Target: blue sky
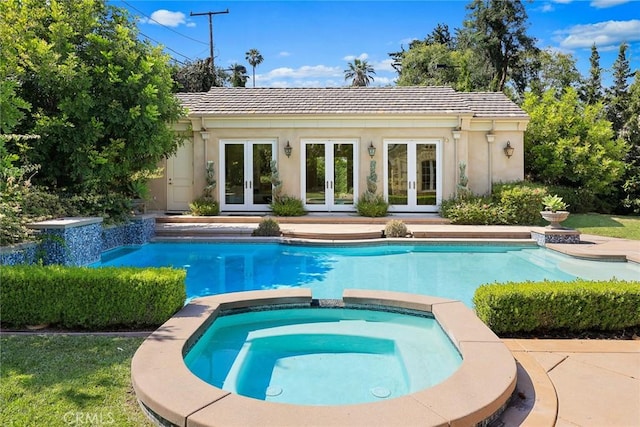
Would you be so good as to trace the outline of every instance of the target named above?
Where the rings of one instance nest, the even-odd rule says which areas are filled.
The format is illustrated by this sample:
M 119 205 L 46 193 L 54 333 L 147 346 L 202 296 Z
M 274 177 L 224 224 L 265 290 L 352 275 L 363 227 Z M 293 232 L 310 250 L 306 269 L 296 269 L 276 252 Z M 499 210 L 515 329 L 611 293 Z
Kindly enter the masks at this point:
M 229 14 L 220 14 L 213 17 L 215 66 L 229 67 L 233 63 L 246 65 L 250 76 L 252 68 L 246 63 L 245 54 L 251 48 L 258 49 L 265 59 L 256 69 L 256 87 L 325 87 L 345 85 L 344 71 L 355 58 L 366 59 L 376 72 L 374 85 L 392 85 L 398 74 L 391 68 L 389 53 L 406 48 L 412 39 L 423 39 L 439 23 L 448 24 L 453 35 L 455 28 L 461 28 L 468 11 L 465 7 L 468 1 L 181 1 L 110 0 L 111 4 L 129 9 L 139 20 L 139 30 L 155 44 L 164 44 L 166 52 L 181 62 L 209 57 L 209 25 L 207 16 L 190 16 L 190 12 L 199 13 L 229 10 Z M 627 54 L 632 70 L 640 68 L 640 0 L 550 0 L 525 2 L 529 18 L 528 34 L 538 40 L 538 47 L 574 54 L 582 75 L 588 75 L 591 44 L 596 42 L 600 56 L 600 65 L 605 71 L 603 78 L 605 86 L 611 83 L 610 69 L 617 56 L 620 43 L 625 41 L 630 45 Z

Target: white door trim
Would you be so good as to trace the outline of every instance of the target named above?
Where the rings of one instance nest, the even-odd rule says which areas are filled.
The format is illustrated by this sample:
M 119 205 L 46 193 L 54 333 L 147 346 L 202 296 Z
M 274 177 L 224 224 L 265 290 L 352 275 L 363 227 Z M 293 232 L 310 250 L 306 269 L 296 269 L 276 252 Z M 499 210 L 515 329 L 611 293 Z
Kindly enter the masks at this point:
M 383 139 L 383 185 L 384 197 L 388 201 L 389 182 L 388 181 L 388 146 L 391 144 L 407 144 L 407 150 L 408 201 L 406 205 L 389 205 L 389 212 L 438 212 L 442 201 L 443 169 L 443 141 L 440 139 L 431 138 L 427 139 Z M 417 196 L 416 181 L 411 178 L 417 174 L 416 165 L 417 156 L 416 147 L 421 144 L 427 144 L 435 145 L 436 149 L 436 205 L 417 205 Z
M 359 140 L 346 138 L 333 139 L 323 138 L 316 138 L 312 139 L 300 139 L 300 146 L 301 151 L 300 158 L 301 183 L 300 190 L 301 197 L 305 210 L 309 211 L 332 212 L 342 211 L 347 212 L 355 211 L 355 203 L 359 195 L 358 191 L 359 171 Z M 308 144 L 323 144 L 325 149 L 325 204 L 306 204 L 306 148 Z M 335 204 L 334 181 L 334 164 L 333 147 L 339 144 L 349 144 L 353 146 L 353 192 L 354 202 L 351 204 Z
M 219 176 L 218 200 L 220 201 L 220 210 L 230 212 L 241 212 L 245 211 L 258 212 L 270 211 L 269 205 L 265 204 L 253 204 L 253 190 L 254 186 L 253 179 L 253 152 L 252 147 L 258 144 L 271 145 L 272 149 L 271 158 L 273 161 L 276 157 L 277 143 L 277 139 L 273 138 L 257 138 L 255 139 L 221 139 L 219 142 L 219 157 L 220 161 Z M 243 176 L 244 188 L 243 199 L 244 203 L 226 203 L 226 176 L 225 178 L 226 166 L 225 149 L 226 145 L 243 145 L 244 155 L 244 178 Z

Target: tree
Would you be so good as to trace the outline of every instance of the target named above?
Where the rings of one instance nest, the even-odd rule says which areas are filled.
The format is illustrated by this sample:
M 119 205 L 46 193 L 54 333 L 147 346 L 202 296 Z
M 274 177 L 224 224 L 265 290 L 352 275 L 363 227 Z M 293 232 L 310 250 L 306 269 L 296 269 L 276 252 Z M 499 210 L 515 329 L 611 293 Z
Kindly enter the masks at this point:
M 589 104 L 594 104 L 602 99 L 602 85 L 601 76 L 602 70 L 600 67 L 600 57 L 595 42 L 591 48 L 589 77 L 585 82 L 582 88 L 582 99 Z
M 619 48 L 619 53 L 613 65 L 613 78 L 614 76 L 613 86 L 608 89 L 606 97 L 607 109 L 607 116 L 612 123 L 614 131 L 619 134 L 628 120 L 628 107 L 629 103 L 628 80 L 632 75 L 628 59 L 626 57 L 626 51 L 628 48 L 628 44 L 622 43 Z
M 473 50 L 485 56 L 492 69 L 492 78 L 489 90 L 503 91 L 510 78 L 518 92 L 523 93 L 528 83 L 530 69 L 526 68 L 526 57 L 528 53 L 537 52 L 534 38 L 529 37 L 526 33 L 527 13 L 521 1 L 517 0 L 506 1 L 500 0 L 475 0 L 466 7 L 470 12 L 467 20 L 465 20 L 462 40 Z
M 366 60 L 361 60 L 356 58 L 352 63 L 348 63 L 348 69 L 344 70 L 345 76 L 345 80 L 352 80 L 351 86 L 367 86 L 375 79 L 370 75 L 375 74 L 375 72 L 372 66 L 370 66 Z
M 250 50 L 246 52 L 246 59 L 251 66 L 252 66 L 253 72 L 253 86 L 255 89 L 255 68 L 262 63 L 264 59 L 263 57 L 257 49 L 250 49 Z
M 22 134 L 36 134 L 42 137 L 34 141 L 23 162 L 42 165 L 40 171 L 34 178 L 36 182 L 76 193 L 87 192 L 104 195 L 113 191 L 127 193 L 131 177 L 155 170 L 159 161 L 175 152 L 180 141 L 168 124 L 181 117 L 182 109 L 174 96 L 169 57 L 147 43 L 139 41 L 137 29 L 123 9 L 108 5 L 102 0 L 5 0 L 1 6 L 0 33 L 4 52 L 13 52 L 14 61 L 9 75 L 15 76 L 15 95 L 32 106 L 30 111 L 24 110 L 14 130 Z M 10 152 L 16 153 L 15 145 L 6 147 Z
M 535 64 L 531 67 L 538 70 L 531 82 L 531 89 L 536 95 L 541 96 L 545 92 L 551 89 L 555 90 L 558 97 L 561 96 L 566 88 L 577 86 L 581 78 L 576 66 L 576 60 L 572 55 L 548 50 L 541 50 L 535 59 Z
M 216 77 L 211 69 L 211 58 L 205 59 L 198 59 L 194 61 L 185 63 L 183 66 L 176 68 L 172 74 L 173 78 L 177 85 L 178 92 L 204 92 L 209 91 L 212 86 L 215 86 L 216 81 Z
M 625 158 L 625 172 L 622 182 L 621 192 L 624 196 L 622 203 L 624 209 L 628 212 L 632 212 L 636 214 L 640 214 L 640 71 L 636 71 L 634 81 L 629 88 L 629 101 L 627 114 L 628 120 L 623 128 L 622 135 L 628 146 L 629 150 Z
M 235 63 L 231 65 L 230 70 L 232 72 L 231 79 L 231 83 L 233 87 L 245 87 L 246 83 L 248 79 L 247 70 L 245 66 Z
M 525 134 L 525 173 L 535 181 L 551 184 L 586 189 L 597 195 L 607 195 L 613 191 L 613 184 L 621 178 L 624 168 L 623 160 L 626 153 L 626 145 L 621 139 L 616 139 L 610 122 L 606 119 L 602 104 L 589 105 L 581 102 L 574 88 L 567 88 L 559 99 L 553 89 L 547 91 L 540 97 L 532 93 L 527 93 L 522 107 L 529 115 L 531 119 Z

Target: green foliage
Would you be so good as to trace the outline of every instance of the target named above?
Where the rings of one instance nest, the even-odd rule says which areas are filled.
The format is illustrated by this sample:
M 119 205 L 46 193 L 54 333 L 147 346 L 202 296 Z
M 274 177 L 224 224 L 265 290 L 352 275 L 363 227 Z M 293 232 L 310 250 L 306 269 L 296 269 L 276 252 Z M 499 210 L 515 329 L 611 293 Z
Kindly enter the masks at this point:
M 186 271 L 167 268 L 124 268 L 120 267 L 92 268 L 77 267 L 20 265 L 3 267 L 3 284 L 0 291 L 3 306 L 1 322 L 5 325 L 21 326 L 46 323 L 67 328 L 78 328 L 96 330 L 119 327 L 157 326 L 169 319 L 184 303 L 186 296 Z
M 473 301 L 477 315 L 497 334 L 502 334 L 537 331 L 562 330 L 577 332 L 588 330 L 619 330 L 640 325 L 640 281 L 623 281 L 614 279 L 609 281 L 596 281 L 576 280 L 572 282 L 560 282 L 554 281 L 495 284 L 481 285 L 474 294 Z
M 175 152 L 179 141 L 168 124 L 177 120 L 183 113 L 178 101 L 174 96 L 168 56 L 161 49 L 138 40 L 138 31 L 126 10 L 109 5 L 103 0 L 62 1 L 9 0 L 2 2 L 0 34 L 3 50 L 12 59 L 3 74 L 16 79 L 15 95 L 31 106 L 30 110 L 22 109 L 24 114 L 15 127 L 20 134 L 41 134 L 41 139 L 28 153 L 27 162 L 43 165 L 34 182 L 77 194 L 88 192 L 101 195 L 110 192 L 126 194 L 131 177 L 138 172 L 154 170 L 160 160 Z
M 215 216 L 219 214 L 219 206 L 217 202 L 209 198 L 203 197 L 199 197 L 189 204 L 190 210 L 191 215 L 198 216 Z
M 275 219 L 271 218 L 264 218 L 259 224 L 258 226 L 252 233 L 253 236 L 268 237 L 279 237 L 281 234 L 279 223 Z
M 283 216 L 287 217 L 296 216 L 301 216 L 306 215 L 306 211 L 304 210 L 303 201 L 295 197 L 289 196 L 281 196 L 278 200 L 270 204 L 270 208 L 272 209 L 272 213 L 276 216 Z
M 497 184 L 493 186 L 493 200 L 497 200 L 500 206 L 507 212 L 509 225 L 532 225 L 540 222 L 540 208 L 543 198 L 546 194 L 546 190 L 541 186 L 524 183 L 515 183 Z
M 510 214 L 505 208 L 492 202 L 491 198 L 483 197 L 472 197 L 464 200 L 458 199 L 452 199 L 441 202 L 441 215 L 445 218 L 450 219 L 453 224 L 486 225 L 498 225 L 509 224 Z
M 366 190 L 357 201 L 356 205 L 356 209 L 359 215 L 367 217 L 383 217 L 387 215 L 389 205 L 382 195 L 371 193 Z
M 621 177 L 624 170 L 623 161 L 627 148 L 622 140 L 615 139 L 611 124 L 605 118 L 602 104 L 586 105 L 579 100 L 575 89 L 568 88 L 558 100 L 552 91 L 547 91 L 541 98 L 528 93 L 522 107 L 530 115 L 531 120 L 525 133 L 525 173 L 531 176 L 533 180 L 551 185 L 562 185 L 574 188 L 584 188 L 598 195 L 606 195 L 612 191 L 614 183 Z
M 405 223 L 401 220 L 394 219 L 387 222 L 385 226 L 384 233 L 385 237 L 392 238 L 405 238 L 409 233 L 408 229 Z
M 352 62 L 348 63 L 348 68 L 344 72 L 345 76 L 345 80 L 351 80 L 351 86 L 359 86 L 360 87 L 369 86 L 370 83 L 374 81 L 374 77 L 372 75 L 376 74 L 373 67 L 365 60 L 363 60 L 356 58 Z
M 178 92 L 208 92 L 212 86 L 215 86 L 215 75 L 211 67 L 211 59 L 206 59 L 197 59 L 193 61 L 187 61 L 181 67 L 176 67 L 172 72 L 172 77 L 176 84 Z
M 544 206 L 544 210 L 554 212 L 566 210 L 568 205 L 561 199 L 563 198 L 556 195 L 545 195 L 542 200 L 542 205 Z

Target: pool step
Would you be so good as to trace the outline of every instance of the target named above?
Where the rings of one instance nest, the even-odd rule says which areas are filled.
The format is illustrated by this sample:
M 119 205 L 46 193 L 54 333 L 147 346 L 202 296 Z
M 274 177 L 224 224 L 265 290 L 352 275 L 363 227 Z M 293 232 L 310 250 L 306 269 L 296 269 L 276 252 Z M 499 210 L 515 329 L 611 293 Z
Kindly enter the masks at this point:
M 450 220 L 441 217 L 435 214 L 413 215 L 408 214 L 404 215 L 400 214 L 383 217 L 374 218 L 364 217 L 353 214 L 308 214 L 308 215 L 297 217 L 286 217 L 268 216 L 274 219 L 280 224 L 353 224 L 364 225 L 385 224 L 392 219 L 398 219 L 403 221 L 407 225 L 411 224 L 436 225 L 451 224 Z M 253 216 L 207 216 L 171 215 L 156 216 L 156 223 L 189 223 L 193 224 L 202 223 L 229 224 L 259 224 L 266 216 L 261 216 L 257 215 Z

